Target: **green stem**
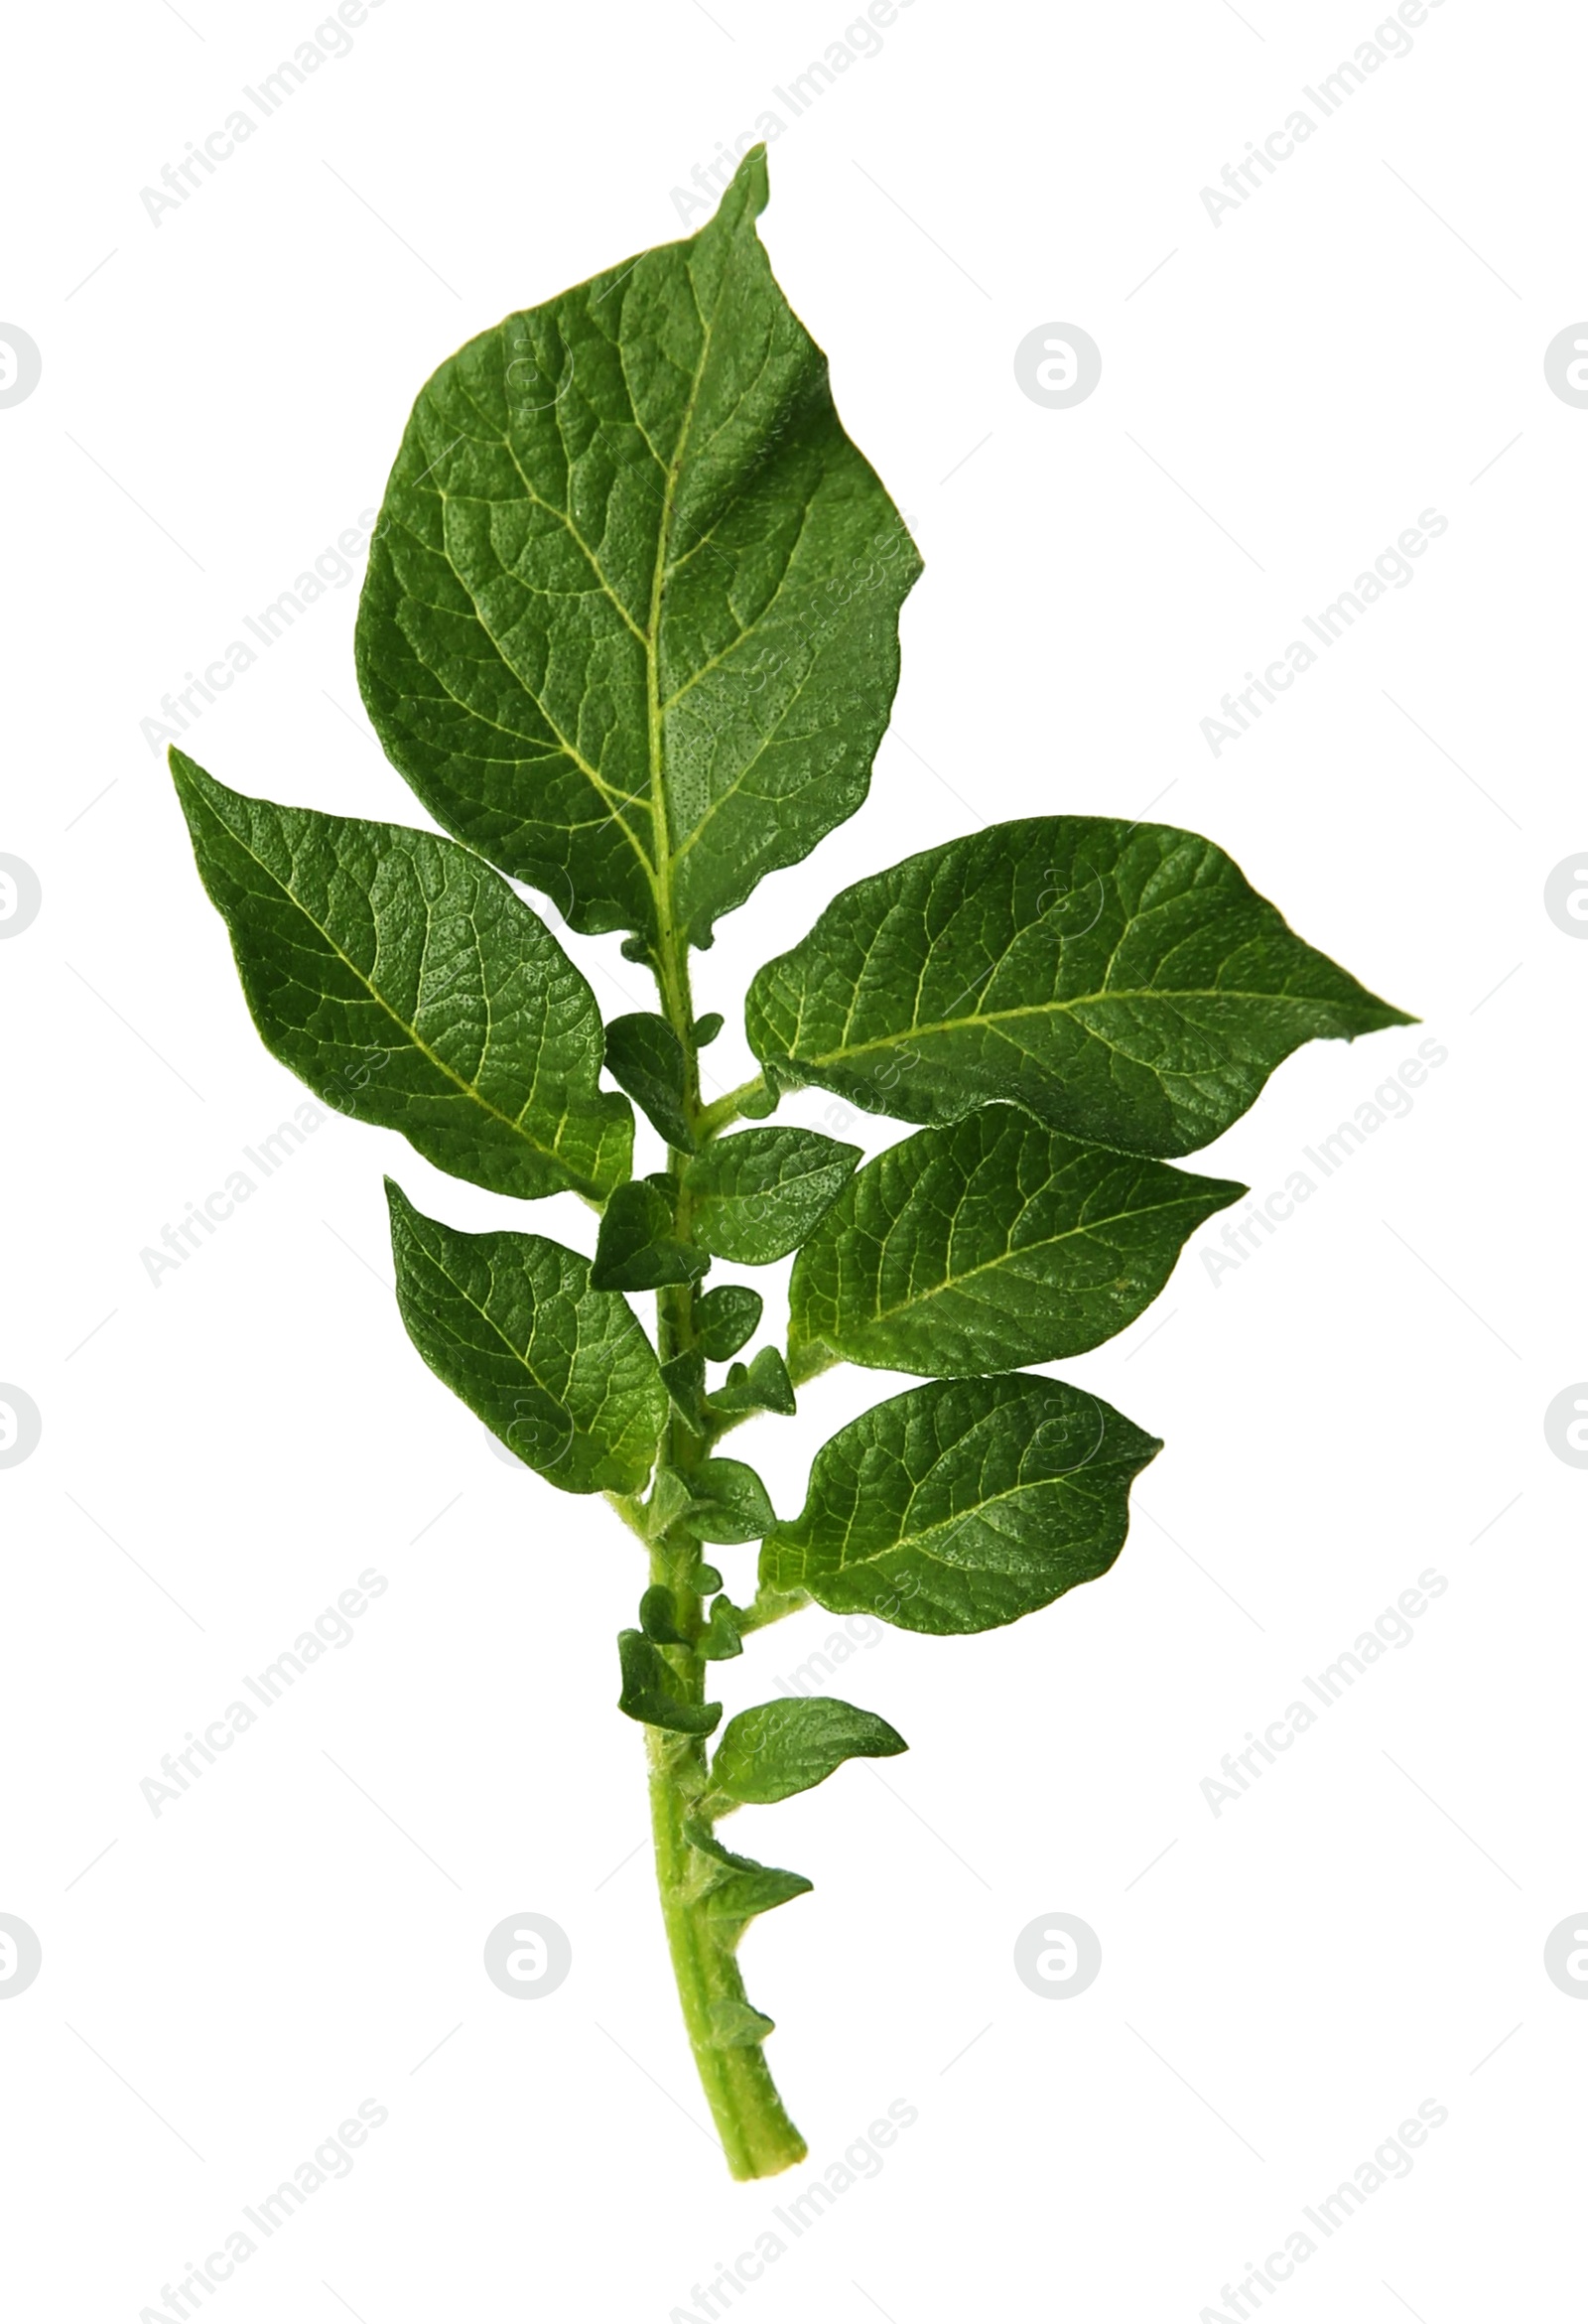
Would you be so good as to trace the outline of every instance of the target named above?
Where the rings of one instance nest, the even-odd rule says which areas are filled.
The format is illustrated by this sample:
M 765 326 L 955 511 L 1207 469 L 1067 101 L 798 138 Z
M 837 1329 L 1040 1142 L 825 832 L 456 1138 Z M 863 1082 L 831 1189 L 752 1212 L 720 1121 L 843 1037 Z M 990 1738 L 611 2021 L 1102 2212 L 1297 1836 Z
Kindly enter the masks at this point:
M 649 1547 L 650 1537 L 645 1524 L 643 1506 L 631 1497 L 607 1490 L 602 1496 L 609 1504 L 629 1529 Z
M 690 1818 L 699 1817 L 709 1788 L 707 1739 L 647 1726 L 651 1813 L 658 1886 L 675 1978 L 696 2064 L 731 2173 L 741 2180 L 770 2175 L 803 2159 L 807 2145 L 785 2111 L 758 2042 L 743 2039 L 748 2005 L 733 1950 L 710 1915 L 697 1878 L 702 1862 L 685 1834 Z M 658 897 L 661 923 L 654 967 L 663 1012 L 683 1045 L 686 1062 L 685 1109 L 700 1142 L 735 1113 L 739 1091 L 709 1109 L 702 1107 L 687 951 L 671 921 L 666 889 Z M 693 1541 L 669 1530 L 652 1544 L 650 1579 L 672 1591 L 676 1626 L 686 1643 L 664 1649 L 681 1696 L 695 1704 L 706 1700 L 707 1665 L 696 1646 L 706 1626 L 705 1601 L 688 1580 L 701 1553 Z M 658 1292 L 658 1351 L 665 1362 L 695 1345 L 694 1289 L 686 1284 Z M 708 1455 L 709 1443 L 673 1412 L 662 1448 L 661 1461 L 685 1478 Z M 670 1148 L 667 1168 L 672 1185 L 675 1235 L 689 1241 L 692 1205 L 684 1177 L 688 1157 Z
M 791 1350 L 787 1361 L 791 1385 L 797 1389 L 827 1370 L 833 1368 L 842 1360 L 817 1343 L 807 1342 Z
M 803 1589 L 787 1594 L 774 1591 L 762 1584 L 750 1606 L 740 1611 L 737 1624 L 742 1637 L 802 1610 L 813 1602 Z
M 807 2144 L 785 2112 L 759 2043 L 726 2045 L 719 2036 L 748 2003 L 736 1962 L 710 1922 L 701 1900 L 691 1897 L 690 1846 L 683 1828 L 705 1774 L 705 1744 L 648 1727 L 652 1824 L 663 1915 L 679 1994 L 700 2077 L 730 2171 L 737 2180 L 769 2176 L 802 2160 Z
M 737 1119 L 744 1110 L 744 1101 L 759 1102 L 770 1094 L 763 1074 L 758 1075 L 700 1110 L 697 1127 L 703 1143 L 712 1139 Z

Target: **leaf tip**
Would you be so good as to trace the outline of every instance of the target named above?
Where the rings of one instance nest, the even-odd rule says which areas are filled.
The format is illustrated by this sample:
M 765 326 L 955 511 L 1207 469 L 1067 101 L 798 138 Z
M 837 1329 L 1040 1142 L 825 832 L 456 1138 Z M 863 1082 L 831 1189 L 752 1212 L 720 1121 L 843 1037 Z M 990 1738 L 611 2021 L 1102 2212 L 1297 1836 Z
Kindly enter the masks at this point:
M 752 219 L 764 209 L 769 200 L 769 178 L 766 142 L 761 140 L 747 150 L 729 186 L 729 195 L 738 195 L 746 218 Z
M 400 1226 L 407 1226 L 418 1217 L 417 1211 L 397 1181 L 388 1174 L 383 1174 L 382 1185 L 386 1198 L 390 1223 L 394 1232 Z
M 1365 993 L 1366 1007 L 1361 1010 L 1358 1021 L 1346 1033 L 1345 1038 L 1353 1041 L 1364 1034 L 1413 1025 L 1422 1022 L 1417 1016 L 1403 1011 L 1371 993 Z
M 167 761 L 179 802 L 189 826 L 196 848 L 198 843 L 198 826 L 197 818 L 200 802 L 218 792 L 225 796 L 224 789 L 208 772 L 175 744 L 167 749 Z

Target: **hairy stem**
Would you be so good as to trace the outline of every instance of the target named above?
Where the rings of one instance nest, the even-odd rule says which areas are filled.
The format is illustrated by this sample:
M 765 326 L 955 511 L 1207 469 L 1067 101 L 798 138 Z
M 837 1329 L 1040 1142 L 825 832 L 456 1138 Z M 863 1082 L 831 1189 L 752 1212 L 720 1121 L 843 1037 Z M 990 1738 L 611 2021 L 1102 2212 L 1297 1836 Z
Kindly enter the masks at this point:
M 745 1110 L 746 1101 L 756 1108 L 771 1095 L 763 1074 L 759 1074 L 700 1110 L 697 1124 L 698 1132 L 703 1142 L 708 1141 L 738 1118 Z
M 741 1636 L 745 1636 L 802 1610 L 813 1602 L 805 1591 L 799 1590 L 792 1593 L 780 1593 L 769 1589 L 763 1584 L 749 1607 L 739 1612 L 738 1623 Z
M 686 1834 L 708 1791 L 706 1739 L 647 1727 L 651 1812 L 660 1898 L 677 1986 L 698 2069 L 729 2169 L 740 2180 L 770 2175 L 802 2159 L 808 2148 L 783 2108 L 759 2043 L 745 2035 L 750 2011 L 731 1944 L 713 1921 L 699 1883 L 702 1860 Z M 707 1666 L 697 1647 L 706 1625 L 705 1602 L 690 1580 L 701 1556 L 698 1545 L 676 1524 L 651 1543 L 651 1580 L 670 1589 L 676 1626 L 685 1644 L 664 1648 L 682 1697 L 693 1704 L 706 1700 Z M 701 1103 L 687 950 L 664 914 L 654 968 L 664 1014 L 682 1043 L 686 1060 L 686 1113 L 700 1142 L 736 1115 L 739 1091 L 707 1110 Z M 664 1363 L 695 1346 L 694 1286 L 667 1287 L 658 1293 L 658 1352 Z M 709 1453 L 709 1439 L 695 1432 L 674 1408 L 660 1460 L 685 1479 Z M 670 1148 L 668 1160 L 676 1236 L 690 1239 L 691 1199 L 683 1178 L 688 1157 Z

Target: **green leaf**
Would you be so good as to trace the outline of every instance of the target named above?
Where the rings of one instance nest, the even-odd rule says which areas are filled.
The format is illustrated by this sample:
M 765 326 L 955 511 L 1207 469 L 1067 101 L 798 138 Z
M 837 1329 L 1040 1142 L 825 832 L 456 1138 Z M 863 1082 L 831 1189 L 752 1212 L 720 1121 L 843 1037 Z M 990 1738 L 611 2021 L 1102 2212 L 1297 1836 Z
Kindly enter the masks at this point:
M 753 1468 L 740 1461 L 721 1457 L 705 1459 L 687 1475 L 692 1497 L 686 1529 L 704 1542 L 732 1545 L 761 1540 L 777 1521 L 762 1481 Z
M 993 1378 L 937 1382 L 908 1391 L 861 1414 L 819 1448 L 802 1516 L 765 1537 L 760 1577 L 774 1591 L 805 1590 L 831 1612 L 869 1612 L 906 1629 L 937 1634 L 979 1631 L 1008 1623 L 1108 1570 L 1125 1539 L 1128 1483 L 1161 1447 L 1099 1398 L 1036 1375 L 1016 1373 Z
M 767 1346 L 759 1350 L 747 1366 L 738 1362 L 731 1366 L 727 1381 L 710 1392 L 709 1404 L 716 1413 L 733 1415 L 769 1411 L 788 1417 L 796 1411 L 795 1393 L 782 1355 L 775 1347 Z
M 743 1650 L 737 1610 L 725 1597 L 718 1597 L 713 1603 L 708 1627 L 697 1643 L 697 1651 L 706 1660 L 724 1660 L 737 1658 Z
M 757 1128 L 715 1141 L 687 1166 L 684 1182 L 692 1201 L 692 1231 L 705 1249 L 736 1263 L 758 1265 L 773 1262 L 799 1247 L 839 1194 L 860 1159 L 861 1150 L 798 1128 Z
M 661 1375 L 672 1404 L 693 1433 L 700 1435 L 705 1427 L 705 1361 L 699 1349 L 689 1349 L 661 1364 Z
M 799 945 L 758 972 L 745 1005 L 750 1046 L 780 1083 L 820 1082 L 868 1110 L 922 1123 L 952 1122 L 989 1100 L 1012 1100 L 1054 1128 L 1134 1154 L 1184 1155 L 1210 1142 L 1246 1111 L 1279 1061 L 1312 1037 L 1347 1037 L 1410 1022 L 1301 940 L 1213 843 L 1167 826 L 1060 816 L 1002 824 L 920 854 L 842 892 Z
M 648 1587 L 642 1595 L 639 1608 L 640 1627 L 645 1637 L 658 1644 L 682 1645 L 687 1643 L 677 1628 L 677 1607 L 671 1590 L 665 1583 L 657 1583 Z
M 663 1465 L 657 1471 L 651 1494 L 646 1506 L 646 1529 L 650 1540 L 659 1539 L 688 1506 L 690 1499 L 689 1490 L 677 1470 Z
M 498 1192 L 529 1198 L 568 1188 L 597 1200 L 628 1174 L 633 1121 L 625 1099 L 597 1088 L 603 1035 L 591 988 L 535 914 L 488 866 L 452 841 L 426 832 L 282 806 L 233 793 L 175 749 L 170 762 L 203 884 L 226 922 L 250 1013 L 267 1048 L 330 1105 L 360 1120 L 399 1130 L 436 1166 Z
M 684 1829 L 693 1853 L 688 1895 L 704 1902 L 706 1912 L 718 1928 L 720 1941 L 731 1949 L 749 1920 L 813 1889 L 813 1883 L 803 1875 L 761 1864 L 728 1850 L 703 1824 L 689 1822 Z
M 704 1048 L 717 1038 L 727 1021 L 722 1013 L 711 1012 L 697 1020 L 693 1027 L 693 1037 L 697 1050 Z
M 636 1013 L 609 1022 L 605 1029 L 605 1068 L 647 1116 L 652 1125 L 669 1145 L 691 1155 L 697 1149 L 686 1111 L 686 1059 L 678 1036 L 666 1020 L 656 1014 Z
M 601 1218 L 590 1280 L 597 1289 L 609 1291 L 645 1291 L 698 1280 L 711 1264 L 704 1253 L 673 1236 L 673 1205 L 654 1183 L 644 1178 L 626 1182 L 611 1193 Z
M 1188 1234 L 1247 1190 L 1234 1182 L 1196 1177 L 1159 1162 L 1078 1143 L 1010 1106 L 991 1106 L 950 1127 L 924 1129 L 871 1161 L 855 1176 L 800 1251 L 790 1282 L 790 1354 L 811 1345 L 863 1365 L 938 1376 L 1000 1372 L 1083 1353 L 1127 1326 L 1162 1290 Z
M 717 1568 L 702 1562 L 692 1567 L 686 1578 L 686 1586 L 697 1595 L 708 1596 L 724 1588 L 724 1577 Z
M 743 2048 L 759 2046 L 775 2028 L 775 2021 L 738 1995 L 723 1995 L 713 2001 L 710 2014 L 714 2047 Z
M 833 1698 L 782 1698 L 737 1713 L 724 1729 L 710 1765 L 713 1789 L 734 1804 L 772 1804 L 820 1784 L 849 1758 L 893 1756 L 908 1748 L 903 1738 L 882 1718 Z
M 747 1342 L 759 1325 L 763 1307 L 761 1296 L 748 1287 L 725 1284 L 696 1297 L 693 1317 L 697 1342 L 704 1355 L 715 1362 L 726 1362 Z
M 418 397 L 389 480 L 359 609 L 356 657 L 365 706 L 388 753 L 438 820 L 512 875 L 544 889 L 578 930 L 632 929 L 654 949 L 668 930 L 699 946 L 769 871 L 795 863 L 860 804 L 897 680 L 897 609 L 921 567 L 913 543 L 875 475 L 842 430 L 828 386 L 827 363 L 776 286 L 753 224 L 768 196 L 764 149 L 746 154 L 715 217 L 693 237 L 640 254 L 473 339 L 440 367 Z
M 656 1645 L 639 1630 L 627 1629 L 618 1634 L 621 1680 L 618 1709 L 639 1722 L 671 1731 L 693 1735 L 710 1735 L 722 1717 L 722 1704 L 700 1704 L 685 1699 L 679 1692 L 676 1675 Z
M 428 1365 L 512 1451 L 565 1491 L 635 1493 L 650 1474 L 667 1415 L 667 1398 L 652 1346 L 623 1299 L 592 1288 L 585 1258 L 544 1237 L 520 1232 L 463 1233 L 421 1214 L 390 1179 L 386 1180 L 399 1308 L 412 1341 Z

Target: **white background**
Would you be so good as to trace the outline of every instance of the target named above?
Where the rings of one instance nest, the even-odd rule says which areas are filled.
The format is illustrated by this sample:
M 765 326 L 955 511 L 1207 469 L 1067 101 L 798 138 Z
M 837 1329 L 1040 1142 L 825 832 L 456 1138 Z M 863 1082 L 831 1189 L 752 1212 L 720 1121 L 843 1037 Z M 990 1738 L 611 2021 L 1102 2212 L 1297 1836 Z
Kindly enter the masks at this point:
M 1302 2320 L 1569 2312 L 1588 2014 L 1543 1976 L 1545 1935 L 1586 1904 L 1580 1748 L 1585 1476 L 1548 1450 L 1543 1409 L 1584 1373 L 1579 1086 L 1587 953 L 1544 914 L 1545 875 L 1584 847 L 1581 541 L 1588 419 L 1545 385 L 1544 345 L 1584 315 L 1580 113 L 1588 25 L 1568 6 L 1449 4 L 1217 227 L 1198 196 L 1375 28 L 1369 5 L 1161 0 L 1127 9 L 912 7 L 773 143 L 765 237 L 787 294 L 831 357 L 842 416 L 911 518 L 927 568 L 903 615 L 904 675 L 866 811 L 725 926 L 697 989 L 730 1024 L 709 1060 L 725 1087 L 749 1070 L 735 1009 L 747 977 L 850 880 L 988 819 L 1062 810 L 1173 819 L 1224 843 L 1298 928 L 1423 1026 L 1300 1053 L 1199 1165 L 1269 1192 L 1425 1038 L 1449 1060 L 1268 1243 L 1215 1285 L 1194 1242 L 1157 1309 L 1069 1372 L 1166 1438 L 1112 1575 L 1009 1631 L 967 1641 L 884 1635 L 837 1687 L 903 1729 L 910 1756 L 741 1819 L 736 1842 L 817 1881 L 746 1940 L 749 1990 L 780 2022 L 768 2055 L 813 2150 L 809 2172 L 735 2188 L 711 2140 L 670 1984 L 646 1857 L 641 1738 L 611 1708 L 639 1554 L 611 1516 L 507 1465 L 408 1348 L 389 1294 L 379 1175 L 465 1228 L 505 1213 L 387 1135 L 332 1118 L 180 1270 L 151 1283 L 139 1256 L 304 1097 L 256 1040 L 145 720 L 377 500 L 414 391 L 463 338 L 682 227 L 671 194 L 846 30 L 838 5 L 633 0 L 597 12 L 394 0 L 158 226 L 139 196 L 315 29 L 310 7 L 135 0 L 18 17 L 10 30 L 3 316 L 42 346 L 41 386 L 0 416 L 8 696 L 1 846 L 38 872 L 44 907 L 0 955 L 10 1115 L 0 1368 L 43 1412 L 40 1448 L 1 1476 L 6 1825 L 0 1904 L 39 1931 L 44 1973 L 0 2012 L 8 2315 L 133 2320 L 367 2098 L 390 2111 L 357 2159 L 206 2302 L 228 2319 L 667 2317 L 896 2100 L 920 2119 L 735 2304 L 759 2318 L 1197 2317 L 1428 2099 L 1450 2119 L 1265 2304 Z M 423 819 L 368 735 L 350 667 L 356 584 L 331 592 L 191 730 L 189 748 L 231 785 L 327 809 Z M 138 1787 L 369 1566 L 390 1587 L 297 1689 L 157 1820 Z M 1318 666 L 1215 759 L 1198 726 L 1428 507 L 1449 529 Z M 1198 1787 L 1429 1567 L 1449 1588 L 1316 1728 L 1217 1818 Z M 815 1443 L 894 1381 L 840 1373 L 735 1441 L 792 1511 Z M 558 1994 L 514 2004 L 481 1972 L 485 1932 L 526 1909 L 568 1929 L 575 1969 Z M 1102 386 L 1068 412 L 1021 395 L 1012 350 L 1045 321 L 1082 325 L 1103 348 Z M 1017 1932 L 1055 1910 L 1095 1926 L 1105 1966 L 1086 1995 L 1038 1998 L 1012 1973 Z M 771 1690 L 835 1625 L 808 1613 L 724 1671 L 730 1709 Z M 573 945 L 609 1013 L 648 999 L 609 939 Z M 590 1214 L 563 1197 L 536 1222 L 589 1249 Z

